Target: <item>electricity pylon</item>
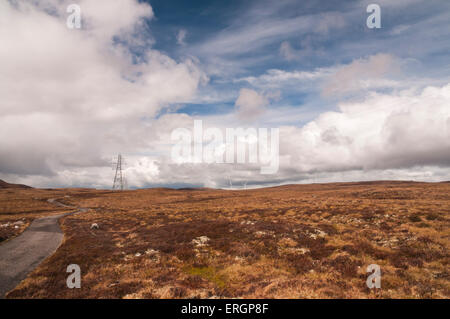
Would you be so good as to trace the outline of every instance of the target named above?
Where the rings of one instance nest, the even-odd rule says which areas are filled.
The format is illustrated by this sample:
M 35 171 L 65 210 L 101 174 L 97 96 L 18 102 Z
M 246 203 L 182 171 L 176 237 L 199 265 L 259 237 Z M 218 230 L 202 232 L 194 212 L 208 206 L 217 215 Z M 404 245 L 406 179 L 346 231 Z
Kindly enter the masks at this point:
M 115 175 L 112 189 L 114 190 L 117 189 L 124 190 L 126 181 L 124 175 L 123 171 L 124 159 L 120 153 L 119 153 L 117 158 L 117 162 L 113 162 L 113 165 L 115 165 Z

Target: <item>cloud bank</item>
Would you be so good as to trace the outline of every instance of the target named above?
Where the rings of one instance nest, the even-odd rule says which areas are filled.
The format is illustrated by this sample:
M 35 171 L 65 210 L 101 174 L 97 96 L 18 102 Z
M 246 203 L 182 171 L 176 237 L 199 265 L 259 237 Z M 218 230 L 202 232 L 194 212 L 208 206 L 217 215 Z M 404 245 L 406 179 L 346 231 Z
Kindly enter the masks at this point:
M 174 103 L 180 103 L 192 97 L 200 83 L 207 79 L 194 60 L 188 59 L 178 62 L 160 52 L 149 47 L 138 56 L 130 48 L 140 45 L 149 37 L 142 25 L 142 19 L 153 19 L 153 12 L 150 5 L 131 0 L 109 1 L 81 1 L 83 30 L 67 29 L 65 9 L 69 3 L 54 0 L 34 2 L 22 1 L 13 2 L 1 1 L 0 6 L 0 84 L 1 107 L 0 130 L 2 138 L 0 145 L 0 172 L 5 174 L 58 176 L 67 171 L 76 171 L 85 167 L 107 166 L 112 154 L 149 147 L 150 141 L 143 118 L 153 118 L 163 109 Z
M 111 157 L 120 152 L 127 158 L 126 173 L 130 187 L 169 186 L 192 186 L 226 187 L 231 179 L 236 187 L 245 181 L 248 187 L 274 185 L 286 183 L 383 179 L 450 180 L 450 84 L 447 77 L 421 75 L 419 59 L 405 59 L 385 50 L 398 38 L 379 40 L 385 45 L 370 54 L 362 44 L 353 44 L 338 50 L 332 42 L 325 45 L 336 31 L 337 36 L 352 26 L 354 8 L 347 13 L 331 11 L 284 17 L 271 15 L 284 10 L 282 5 L 276 10 L 251 10 L 238 20 L 198 43 L 189 29 L 189 43 L 185 42 L 188 31 L 182 25 L 170 30 L 169 40 L 185 54 L 175 55 L 157 48 L 157 37 L 151 32 L 156 12 L 149 3 L 132 0 L 82 0 L 78 2 L 82 10 L 82 29 L 68 29 L 66 23 L 68 1 L 42 0 L 38 1 L 0 1 L 0 137 L 0 178 L 34 186 L 73 186 L 110 187 L 112 182 Z M 221 129 L 240 127 L 280 127 L 280 169 L 276 175 L 260 175 L 258 165 L 173 163 L 171 159 L 171 131 L 180 127 L 191 128 L 195 119 L 203 120 L 204 125 Z M 416 27 L 405 22 L 387 33 L 396 37 Z M 286 67 L 322 57 L 329 48 L 331 57 L 310 66 Z M 245 72 L 253 66 L 266 63 L 275 56 L 281 60 L 256 72 Z M 183 106 L 197 103 L 200 112 L 177 112 Z M 413 0 L 385 6 L 399 9 L 418 2 Z M 271 53 L 255 58 L 250 55 L 271 46 Z M 228 112 L 210 112 L 228 104 Z M 432 22 L 427 20 L 417 23 L 424 27 Z M 292 39 L 297 33 L 303 35 L 297 42 Z M 427 48 L 423 48 L 417 56 L 422 57 Z M 205 87 L 212 80 L 216 86 Z

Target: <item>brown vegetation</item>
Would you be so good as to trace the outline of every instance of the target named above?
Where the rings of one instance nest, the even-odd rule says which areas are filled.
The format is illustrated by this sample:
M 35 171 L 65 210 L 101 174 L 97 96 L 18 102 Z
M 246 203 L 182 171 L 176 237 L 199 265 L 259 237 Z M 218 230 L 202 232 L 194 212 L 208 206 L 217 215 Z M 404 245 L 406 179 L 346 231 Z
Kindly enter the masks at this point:
M 60 248 L 9 294 L 8 298 L 220 298 L 227 297 L 252 298 L 450 298 L 449 256 L 450 183 L 370 182 L 280 186 L 273 188 L 234 191 L 201 189 L 193 190 L 151 189 L 119 192 L 86 190 L 0 190 L 0 221 L 15 218 L 35 218 L 44 213 L 62 212 L 59 208 L 47 202 L 47 198 L 55 198 L 69 205 L 91 208 L 88 212 L 67 217 L 60 221 L 66 238 Z M 66 267 L 70 264 L 80 264 L 82 275 L 82 289 L 66 288 Z M 371 264 L 381 265 L 382 288 L 370 290 L 366 285 L 366 267 Z M 97 223 L 100 229 L 90 229 L 91 223 Z

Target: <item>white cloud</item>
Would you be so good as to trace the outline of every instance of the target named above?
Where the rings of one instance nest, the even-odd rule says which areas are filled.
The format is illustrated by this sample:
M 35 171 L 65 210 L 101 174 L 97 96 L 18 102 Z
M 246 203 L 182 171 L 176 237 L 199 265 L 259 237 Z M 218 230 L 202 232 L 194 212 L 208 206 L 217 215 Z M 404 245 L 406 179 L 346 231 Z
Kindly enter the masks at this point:
M 245 180 L 249 181 L 249 188 L 253 185 L 275 185 L 280 183 L 385 179 L 400 179 L 432 181 L 450 180 L 450 84 L 442 87 L 429 87 L 417 93 L 408 90 L 390 94 L 373 93 L 360 102 L 348 102 L 339 104 L 339 112 L 326 112 L 301 127 L 287 126 L 280 126 L 280 169 L 276 175 L 261 176 L 258 165 L 242 164 L 173 164 L 167 156 L 170 152 L 170 146 L 155 161 L 159 173 L 146 180 L 150 184 L 175 184 L 183 183 L 213 187 L 228 187 L 228 175 L 234 186 L 239 187 Z M 223 129 L 236 126 L 236 119 L 231 117 L 205 116 L 194 119 L 203 119 L 204 127 L 214 126 Z M 192 129 L 194 117 L 185 116 L 184 118 L 171 119 L 172 124 L 176 119 L 180 127 Z M 257 92 L 246 92 L 252 102 L 261 98 Z M 273 114 L 265 113 L 261 117 L 269 117 Z M 147 176 L 143 173 L 138 176 Z
M 162 109 L 174 103 L 180 103 L 193 97 L 199 85 L 206 80 L 196 61 L 191 59 L 178 62 L 148 46 L 135 64 L 128 45 L 142 44 L 141 37 L 149 36 L 142 27 L 142 18 L 152 19 L 153 15 L 152 7 L 134 0 L 106 1 L 80 1 L 83 28 L 79 30 L 66 28 L 66 9 L 68 1 L 30 1 L 0 2 L 0 85 L 1 106 L 0 131 L 3 139 L 0 143 L 0 173 L 47 175 L 58 174 L 83 167 L 105 165 L 105 159 L 118 152 L 134 151 L 150 144 L 147 138 L 148 125 L 144 119 L 151 119 Z
M 291 128 L 287 130 L 280 130 L 281 137 L 281 152 L 291 157 L 291 162 L 299 172 L 328 171 L 342 171 L 356 169 L 362 170 L 410 168 L 416 166 L 439 166 L 446 167 L 450 166 L 450 84 L 443 87 L 428 87 L 419 94 L 415 94 L 410 91 L 402 91 L 393 95 L 372 94 L 363 101 L 342 103 L 339 112 L 326 112 L 322 114 L 315 120 L 300 128 Z
M 449 180 L 450 173 L 450 84 L 442 87 L 428 87 L 417 94 L 408 90 L 390 94 L 373 93 L 362 101 L 341 103 L 337 112 L 325 112 L 302 127 L 288 126 L 280 126 L 280 168 L 278 174 L 266 176 L 259 174 L 258 168 L 249 164 L 190 164 L 176 165 L 167 160 L 158 162 L 159 174 L 153 178 L 153 182 L 183 182 L 198 185 L 227 187 L 229 175 L 236 187 L 245 180 L 250 180 L 249 185 L 274 185 L 279 183 L 384 179 L 407 179 L 431 181 Z M 205 126 L 214 125 L 220 128 L 233 127 L 236 122 L 233 118 L 202 117 Z M 182 127 L 191 128 L 193 118 L 185 118 Z M 255 93 L 248 94 L 255 97 Z
M 254 51 L 259 50 L 268 45 L 278 41 L 281 38 L 287 38 L 293 36 L 299 36 L 307 34 L 311 32 L 317 35 L 326 35 L 334 30 L 341 29 L 346 26 L 344 15 L 337 12 L 327 12 L 317 14 L 305 15 L 282 19 L 274 16 L 265 16 L 263 20 L 258 16 L 247 19 L 241 17 L 235 24 L 216 35 L 207 41 L 194 48 L 194 52 L 200 55 L 214 56 L 237 55 Z
M 399 79 L 393 71 L 403 63 L 392 55 L 380 54 L 355 60 L 349 64 L 303 71 L 269 70 L 262 75 L 236 79 L 235 83 L 246 82 L 254 88 L 241 90 L 235 104 L 235 113 L 218 116 L 199 116 L 194 119 L 204 119 L 205 126 L 234 127 L 244 119 L 247 123 L 269 123 L 275 127 L 281 122 L 310 121 L 304 126 L 280 126 L 280 169 L 278 175 L 264 176 L 259 174 L 260 166 L 216 164 L 173 164 L 170 160 L 171 141 L 169 136 L 174 128 L 192 126 L 194 117 L 183 114 L 160 115 L 166 108 L 199 98 L 199 86 L 207 80 L 198 62 L 194 58 L 177 61 L 151 47 L 153 39 L 141 20 L 154 17 L 150 5 L 133 0 L 107 1 L 81 1 L 83 30 L 71 30 L 66 27 L 66 1 L 36 1 L 0 2 L 0 95 L 2 99 L 0 106 L 0 176 L 7 180 L 39 186 L 68 186 L 79 185 L 110 188 L 113 175 L 110 165 L 111 156 L 121 151 L 129 160 L 126 172 L 130 186 L 144 187 L 149 185 L 188 184 L 222 187 L 228 184 L 228 176 L 232 177 L 234 185 L 249 179 L 248 186 L 307 181 L 355 180 L 389 178 L 437 180 L 450 179 L 450 85 L 438 86 L 422 77 L 420 85 L 412 87 L 413 79 Z M 270 19 L 263 23 L 229 28 L 194 50 L 215 56 L 249 52 L 278 41 L 279 37 L 310 32 L 314 27 L 322 36 L 346 25 L 338 18 L 330 14 L 322 21 L 315 15 L 284 20 Z M 336 97 L 363 91 L 358 101 L 341 102 L 337 112 L 324 112 L 311 121 L 313 109 L 298 111 L 293 108 L 269 109 L 269 101 L 276 97 L 279 89 L 288 87 L 297 91 L 324 89 L 324 93 Z M 256 59 L 233 61 L 217 57 L 217 65 L 209 64 L 219 73 L 253 63 Z M 200 97 L 207 101 L 231 100 L 230 95 L 221 91 L 218 97 L 211 92 Z M 140 47 L 141 56 L 134 56 L 129 48 Z M 182 44 L 187 36 L 180 31 L 176 40 Z M 418 91 L 426 81 L 428 87 Z
M 268 98 L 264 96 L 253 90 L 244 88 L 245 89 L 241 89 L 238 97 L 235 103 L 236 109 L 237 114 L 240 119 L 247 120 L 251 120 L 256 118 L 260 116 L 264 113 L 265 109 L 269 102 Z
M 323 89 L 324 96 L 337 95 L 354 92 L 364 89 L 379 87 L 393 87 L 396 83 L 393 81 L 386 81 L 385 77 L 399 71 L 399 62 L 392 55 L 380 53 L 363 59 L 358 59 L 347 65 L 341 67 L 327 79 L 326 83 Z
M 236 83 L 243 82 L 247 82 L 252 85 L 259 88 L 278 88 L 293 85 L 297 85 L 300 83 L 307 84 L 313 81 L 322 80 L 326 77 L 330 76 L 335 69 L 333 68 L 318 68 L 312 71 L 287 71 L 276 69 L 271 69 L 266 72 L 258 77 L 252 76 L 241 78 L 235 80 Z M 302 89 L 299 86 L 298 89 Z

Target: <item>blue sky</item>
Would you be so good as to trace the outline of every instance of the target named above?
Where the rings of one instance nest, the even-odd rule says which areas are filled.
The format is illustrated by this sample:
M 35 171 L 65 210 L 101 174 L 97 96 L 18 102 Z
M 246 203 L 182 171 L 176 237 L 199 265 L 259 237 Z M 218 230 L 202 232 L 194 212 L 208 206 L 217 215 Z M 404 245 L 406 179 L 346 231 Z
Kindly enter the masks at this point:
M 67 26 L 69 0 L 0 1 L 0 97 L 0 132 L 9 138 L 0 140 L 0 179 L 36 186 L 72 186 L 109 187 L 113 178 L 110 166 L 111 158 L 121 152 L 128 160 L 127 174 L 130 187 L 188 185 L 221 187 L 246 181 L 249 187 L 296 183 L 390 179 L 408 179 L 430 181 L 450 180 L 450 0 L 368 0 L 336 1 L 303 0 L 195 1 L 167 0 L 80 0 L 82 28 L 74 29 Z M 171 159 L 171 133 L 178 128 L 192 129 L 194 120 L 202 120 L 205 127 L 229 128 L 243 127 L 278 128 L 280 133 L 278 174 L 264 176 L 252 165 L 174 163 Z M 381 29 L 369 29 L 365 23 L 369 15 L 365 10 L 373 2 L 381 7 Z
M 368 1 L 167 1 L 150 1 L 156 17 L 148 23 L 151 35 L 155 40 L 153 47 L 179 59 L 188 56 L 195 56 L 208 72 L 209 83 L 200 90 L 209 96 L 214 95 L 212 101 L 204 101 L 200 93 L 198 100 L 182 105 L 177 111 L 193 115 L 231 112 L 240 89 L 244 87 L 259 89 L 250 83 L 237 80 L 251 76 L 258 77 L 273 69 L 288 71 L 309 71 L 350 63 L 354 60 L 381 53 L 391 54 L 405 61 L 402 71 L 402 77 L 430 77 L 434 79 L 448 79 L 450 68 L 448 54 L 450 50 L 448 20 L 449 2 L 443 1 L 382 1 L 381 6 L 382 29 L 369 29 L 366 25 Z M 320 86 L 302 87 L 302 83 L 293 82 L 289 86 L 281 85 L 272 90 L 279 90 L 279 97 L 271 104 L 272 108 L 287 106 L 299 108 L 305 107 L 316 114 L 335 107 L 336 100 L 325 99 L 320 95 Z M 181 29 L 186 31 L 182 45 L 177 42 L 177 36 Z M 292 53 L 290 57 L 283 56 L 282 49 L 283 43 Z

